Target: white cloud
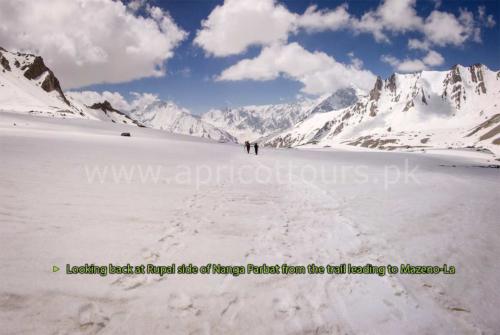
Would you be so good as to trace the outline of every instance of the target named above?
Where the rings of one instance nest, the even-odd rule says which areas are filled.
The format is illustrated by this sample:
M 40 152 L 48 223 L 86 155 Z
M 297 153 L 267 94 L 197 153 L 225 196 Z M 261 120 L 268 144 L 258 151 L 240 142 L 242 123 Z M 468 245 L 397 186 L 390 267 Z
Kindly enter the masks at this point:
M 422 59 L 408 59 L 400 60 L 393 56 L 389 55 L 382 55 L 381 60 L 386 63 L 390 65 L 395 69 L 400 72 L 413 72 L 425 70 L 431 67 L 438 66 L 444 63 L 444 59 L 441 54 L 431 49 Z
M 409 49 L 418 50 L 423 50 L 425 51 L 429 50 L 430 46 L 428 41 L 416 39 L 409 39 L 408 42 L 408 47 Z
M 384 32 L 384 29 L 383 25 L 372 12 L 367 12 L 362 16 L 360 20 L 354 19 L 351 22 L 352 27 L 353 31 L 357 34 L 364 32 L 365 33 L 371 33 L 377 42 L 382 42 L 389 43 L 390 41 L 388 37 Z
M 147 0 L 131 0 L 127 5 L 127 7 L 131 10 L 135 12 L 139 10 L 139 9 L 145 5 L 146 1 Z
M 491 14 L 487 15 L 486 14 L 485 7 L 483 6 L 479 6 L 478 9 L 478 14 L 479 20 L 482 24 L 484 26 L 490 28 L 494 27 L 496 24 L 496 22 Z
M 483 6 L 478 7 L 477 20 L 470 11 L 461 8 L 459 16 L 438 10 L 439 2 L 428 17 L 419 16 L 416 10 L 416 0 L 384 0 L 376 8 L 366 12 L 358 18 L 349 13 L 347 3 L 332 9 L 319 10 L 315 4 L 311 6 L 301 15 L 289 11 L 274 0 L 227 0 L 221 5 L 216 7 L 202 24 L 202 28 L 198 31 L 194 43 L 201 47 L 210 55 L 219 57 L 243 53 L 250 45 L 267 46 L 278 42 L 283 43 L 287 41 L 289 35 L 303 29 L 308 32 L 349 30 L 356 34 L 365 33 L 372 34 L 376 41 L 390 43 L 390 35 L 414 32 L 422 34 L 422 39 L 411 38 L 408 42 L 409 49 L 427 50 L 432 46 L 459 45 L 468 40 L 481 41 L 481 26 L 492 28 L 496 23 L 492 15 L 487 15 Z
M 348 8 L 347 3 L 343 5 L 339 6 L 333 10 L 324 10 L 318 11 L 316 5 L 311 6 L 307 8 L 303 15 L 298 18 L 298 25 L 303 28 L 310 32 L 330 30 L 336 30 L 347 27 L 351 19 L 348 12 Z
M 356 69 L 362 69 L 363 65 L 364 65 L 363 61 L 355 56 L 354 51 L 353 53 L 352 51 L 348 53 L 348 57 L 350 58 L 352 66 Z
M 263 48 L 260 54 L 252 59 L 245 59 L 223 71 L 217 79 L 226 81 L 249 80 L 270 80 L 282 76 L 301 82 L 304 86 L 301 91 L 310 94 L 320 94 L 333 92 L 341 88 L 347 87 L 353 84 L 362 89 L 368 90 L 372 87 L 376 77 L 370 71 L 360 69 L 353 65 L 342 64 L 323 52 L 309 52 L 296 43 L 292 43 L 287 45 L 277 44 Z
M 257 57 L 244 59 L 224 70 L 215 80 L 270 80 L 283 76 L 301 82 L 304 86 L 302 91 L 311 94 L 319 94 L 330 92 L 353 83 L 361 88 L 371 87 L 373 74 L 363 68 L 363 62 L 353 55 L 349 55 L 351 64 L 341 64 L 330 56 L 321 52 L 309 52 L 296 43 L 287 44 L 289 35 L 304 30 L 309 33 L 324 31 L 349 30 L 355 34 L 367 33 L 373 35 L 376 41 L 390 43 L 390 37 L 397 34 L 414 33 L 422 34 L 419 38 L 412 37 L 408 42 L 409 49 L 426 51 L 426 55 L 421 59 L 401 59 L 385 55 L 380 58 L 400 72 L 419 71 L 444 64 L 443 56 L 430 48 L 434 46 L 460 45 L 468 40 L 479 42 L 481 34 L 480 20 L 483 26 L 492 26 L 493 17 L 486 15 L 484 7 L 479 7 L 477 21 L 471 12 L 461 8 L 459 16 L 438 10 L 439 2 L 428 17 L 419 16 L 416 9 L 416 0 L 384 0 L 375 8 L 358 17 L 350 15 L 347 3 L 332 9 L 320 9 L 315 5 L 309 6 L 302 15 L 290 11 L 275 0 L 226 0 L 223 4 L 216 7 L 202 23 L 202 27 L 197 33 L 194 43 L 204 49 L 208 55 L 220 57 L 244 53 L 252 45 L 263 47 Z
M 418 59 L 410 59 L 400 60 L 393 56 L 389 55 L 382 55 L 381 58 L 382 61 L 389 64 L 396 70 L 403 73 L 420 71 L 427 69 L 427 65 L 422 60 Z
M 355 33 L 371 33 L 378 42 L 391 42 L 387 32 L 395 33 L 417 32 L 423 34 L 422 39 L 410 39 L 407 46 L 412 49 L 428 50 L 431 45 L 443 46 L 450 45 L 458 46 L 469 40 L 477 42 L 481 42 L 481 25 L 490 28 L 494 25 L 494 20 L 492 15 L 486 15 L 483 7 L 478 7 L 478 15 L 476 20 L 473 13 L 465 9 L 460 9 L 460 14 L 457 16 L 453 14 L 435 9 L 431 13 L 428 17 L 424 18 L 419 16 L 415 8 L 416 0 L 385 0 L 374 10 L 366 12 L 360 19 L 351 17 L 350 22 Z
M 128 100 L 119 93 L 115 92 L 104 91 L 100 93 L 93 91 L 70 91 L 65 93 L 66 95 L 88 106 L 90 106 L 95 103 L 99 103 L 107 100 L 116 109 L 124 112 L 128 112 L 135 109 L 141 109 L 141 108 L 159 100 L 158 96 L 156 94 L 131 92 L 131 99 Z
M 316 6 L 312 6 L 307 9 L 305 13 L 298 18 L 298 25 L 310 32 L 330 30 L 335 31 L 341 29 L 349 29 L 356 33 L 371 33 L 378 42 L 389 42 L 390 40 L 385 31 L 396 33 L 418 30 L 422 25 L 422 20 L 417 14 L 415 8 L 415 0 L 386 0 L 379 5 L 375 10 L 371 10 L 363 14 L 359 19 L 351 15 L 348 11 L 348 7 L 344 4 L 332 10 L 326 10 L 318 11 Z
M 444 63 L 444 59 L 442 55 L 435 51 L 431 50 L 432 51 L 429 51 L 427 55 L 423 58 L 423 62 L 428 65 L 431 66 L 438 66 Z
M 150 76 L 161 76 L 165 74 L 165 62 L 173 56 L 173 50 L 188 35 L 177 26 L 169 14 L 156 7 L 147 5 L 142 17 L 134 13 L 143 5 L 143 1 L 132 1 L 127 8 L 121 1 L 101 0 L 40 0 L 36 1 L 24 0 L 2 0 L 0 4 L 0 40 L 4 48 L 28 51 L 42 55 L 47 65 L 53 69 L 65 88 L 74 88 L 102 82 L 114 83 L 123 82 Z
M 226 0 L 223 5 L 216 6 L 207 19 L 202 22 L 202 29 L 198 31 L 194 41 L 195 44 L 203 48 L 208 54 L 216 56 L 227 56 L 241 53 L 247 50 L 247 48 L 253 45 L 269 45 L 278 41 L 286 41 L 290 32 L 294 31 L 297 15 L 290 12 L 283 6 L 278 4 L 273 0 L 254 0 L 250 1 L 234 0 Z
M 146 106 L 152 104 L 152 103 L 160 101 L 158 95 L 150 93 L 146 93 L 130 92 L 133 97 L 133 98 L 129 103 L 129 107 L 128 111 L 136 109 L 142 109 Z
M 395 68 L 402 62 L 395 57 L 391 55 L 382 55 L 381 57 L 381 61 L 390 65 L 394 68 Z
M 74 91 L 69 91 L 64 94 L 88 106 L 90 106 L 96 103 L 100 103 L 105 101 L 109 101 L 114 108 L 121 111 L 125 111 L 129 109 L 129 104 L 126 100 L 120 93 L 116 92 L 103 91 L 102 93 L 97 92 L 93 91 L 80 91 L 82 92 Z
M 474 21 L 471 13 L 467 11 L 463 10 L 458 18 L 454 14 L 434 10 L 426 19 L 423 29 L 427 41 L 439 46 L 444 46 L 449 44 L 454 45 L 460 45 L 473 36 L 474 30 Z
M 362 17 L 361 22 L 371 16 L 386 30 L 394 32 L 403 32 L 417 30 L 422 26 L 422 19 L 417 14 L 415 8 L 416 0 L 385 0 L 374 12 L 370 12 L 366 15 Z

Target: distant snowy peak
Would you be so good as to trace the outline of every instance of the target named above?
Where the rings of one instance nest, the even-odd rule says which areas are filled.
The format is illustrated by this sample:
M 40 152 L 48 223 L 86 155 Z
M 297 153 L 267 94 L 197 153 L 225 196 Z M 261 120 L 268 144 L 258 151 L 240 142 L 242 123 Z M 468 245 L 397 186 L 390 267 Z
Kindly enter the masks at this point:
M 339 143 L 386 149 L 423 147 L 462 147 L 469 146 L 482 147 L 494 152 L 500 152 L 500 126 L 497 116 L 500 112 L 500 75 L 498 71 L 493 71 L 480 64 L 467 67 L 457 65 L 446 71 L 424 71 L 408 74 L 394 74 L 385 80 L 377 78 L 374 86 L 367 96 L 358 96 L 358 100 L 350 106 L 334 111 L 323 113 L 313 113 L 306 119 L 277 135 L 265 140 L 265 144 L 277 147 L 287 147 L 303 145 L 311 145 L 328 146 Z
M 216 109 L 210 111 L 202 115 L 202 119 L 218 127 L 226 130 L 237 138 L 241 143 L 247 140 L 252 141 L 267 135 L 281 131 L 290 127 L 307 117 L 312 113 L 312 108 L 317 105 L 315 101 L 307 100 L 302 100 L 294 103 L 271 105 L 247 106 L 234 108 Z
M 170 132 L 212 139 L 221 142 L 237 142 L 237 139 L 226 131 L 204 121 L 199 117 L 192 114 L 186 109 L 178 106 L 172 102 L 157 101 L 138 109 L 132 110 L 129 114 L 132 118 L 140 122 L 146 126 Z
M 338 110 L 352 105 L 359 100 L 359 96 L 363 94 L 354 88 L 350 87 L 350 88 L 341 89 L 330 95 L 328 95 L 320 99 L 319 103 L 313 108 L 312 113 L 320 113 L 329 112 L 334 110 Z
M 311 115 L 317 113 L 324 113 L 347 107 L 355 103 L 363 93 L 355 88 L 349 87 L 338 91 L 332 94 L 326 95 L 316 99 L 302 99 L 292 103 L 261 105 L 253 105 L 240 107 L 219 109 L 213 109 L 202 115 L 203 120 L 227 131 L 238 138 L 239 142 L 243 142 L 247 140 L 252 141 L 268 137 L 283 131 L 293 126 L 307 118 Z

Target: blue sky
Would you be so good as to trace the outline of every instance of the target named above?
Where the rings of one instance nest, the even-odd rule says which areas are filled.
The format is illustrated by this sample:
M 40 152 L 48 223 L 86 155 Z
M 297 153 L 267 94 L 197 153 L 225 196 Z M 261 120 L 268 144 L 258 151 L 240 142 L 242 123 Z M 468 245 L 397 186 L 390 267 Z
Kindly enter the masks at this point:
M 127 97 L 130 91 L 156 93 L 161 99 L 170 100 L 197 113 L 201 113 L 209 109 L 227 106 L 289 102 L 296 99 L 304 85 L 301 81 L 291 79 L 286 73 L 274 79 L 268 80 L 254 80 L 246 79 L 216 82 L 215 78 L 225 70 L 242 60 L 257 57 L 264 47 L 263 45 L 250 45 L 244 52 L 220 57 L 207 54 L 206 50 L 193 43 L 202 21 L 207 18 L 217 5 L 223 5 L 223 1 L 158 1 L 149 2 L 169 12 L 174 22 L 189 34 L 174 50 L 174 56 L 166 61 L 167 72 L 165 76 L 140 79 L 122 83 L 91 85 L 80 89 L 85 90 L 118 92 Z M 413 50 L 408 47 L 408 40 L 413 38 L 422 39 L 422 34 L 417 31 L 393 32 L 388 30 L 386 34 L 390 42 L 379 42 L 369 33 L 357 33 L 348 29 L 326 30 L 310 33 L 302 29 L 288 35 L 286 43 L 296 42 L 308 52 L 321 51 L 341 63 L 350 64 L 353 57 L 362 61 L 362 68 L 384 78 L 394 72 L 397 65 L 385 62 L 380 58 L 385 54 L 401 61 L 405 59 L 420 59 L 426 55 L 427 50 Z M 416 13 L 419 17 L 427 18 L 433 10 L 454 14 L 457 18 L 464 9 L 474 14 L 477 21 L 479 7 L 483 7 L 486 15 L 490 15 L 496 23 L 492 26 L 477 24 L 480 29 L 481 43 L 470 38 L 457 45 L 433 45 L 430 49 L 440 54 L 443 59 L 438 65 L 429 66 L 430 69 L 446 69 L 457 63 L 468 65 L 476 63 L 482 63 L 495 70 L 500 69 L 500 34 L 499 21 L 500 5 L 498 1 L 442 1 L 439 5 L 434 1 L 416 1 Z M 310 5 L 318 5 L 317 11 L 327 12 L 345 4 L 345 1 L 295 1 L 278 1 L 292 13 L 302 14 Z M 353 1 L 348 3 L 348 11 L 351 16 L 359 18 L 368 11 L 375 11 L 380 4 L 376 1 Z

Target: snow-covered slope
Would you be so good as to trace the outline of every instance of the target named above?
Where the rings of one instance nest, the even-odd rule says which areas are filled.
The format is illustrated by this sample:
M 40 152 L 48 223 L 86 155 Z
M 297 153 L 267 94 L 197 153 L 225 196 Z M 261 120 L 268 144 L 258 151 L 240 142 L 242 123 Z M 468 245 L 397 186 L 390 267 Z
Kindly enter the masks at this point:
M 129 115 L 143 124 L 148 127 L 164 130 L 174 133 L 183 134 L 212 139 L 221 142 L 237 142 L 236 138 L 227 132 L 202 120 L 201 118 L 192 114 L 186 109 L 178 106 L 172 102 L 157 101 L 138 109 L 132 110 Z
M 237 108 L 215 109 L 203 114 L 202 119 L 227 131 L 238 138 L 239 142 L 243 142 L 246 140 L 253 141 L 285 130 L 305 119 L 312 114 L 321 113 L 335 109 L 346 107 L 356 102 L 359 94 L 354 88 L 348 88 L 337 91 L 333 94 L 323 96 L 317 99 L 302 99 L 294 103 L 246 106 Z
M 45 64 L 42 57 L 31 54 L 16 52 L 10 52 L 0 47 L 0 111 L 8 111 L 63 118 L 81 118 L 122 123 L 132 125 L 140 125 L 123 113 L 113 108 L 107 101 L 89 106 L 69 95 L 65 95 L 56 76 Z
M 3 334 L 245 334 L 499 334 L 500 284 L 499 169 L 474 167 L 481 163 L 460 158 L 391 152 L 329 152 L 263 149 L 259 156 L 248 155 L 237 145 L 215 145 L 208 140 L 137 127 L 129 139 L 118 134 L 131 128 L 122 124 L 78 119 L 51 118 L 0 112 L 0 272 L 0 322 Z M 417 275 L 403 274 L 239 274 L 137 274 L 66 274 L 66 267 L 87 264 L 103 265 L 180 264 L 236 266 L 259 265 L 337 265 L 344 264 L 385 266 L 402 264 L 456 266 L 456 274 Z M 61 271 L 52 273 L 52 265 L 60 266 Z
M 89 106 L 87 110 L 87 114 L 90 114 L 102 121 L 110 121 L 114 123 L 134 124 L 142 127 L 143 125 L 139 122 L 131 118 L 126 114 L 120 111 L 115 109 L 111 104 L 111 103 L 106 100 L 101 103 L 94 103 L 93 105 Z
M 320 114 L 316 113 L 276 136 L 266 139 L 266 144 L 277 147 L 288 147 L 302 145 L 328 146 L 343 143 L 373 148 L 389 149 L 415 147 L 464 147 L 471 146 L 488 149 L 500 155 L 500 74 L 480 64 L 467 67 L 458 65 L 447 71 L 426 71 L 410 74 L 394 74 L 386 80 L 378 78 L 374 87 L 368 95 L 359 97 L 357 102 L 348 107 Z
M 57 79 L 52 71 L 45 66 L 42 58 L 31 54 L 15 53 L 10 52 L 0 47 L 0 110 L 6 110 L 20 112 L 29 112 L 46 115 L 52 115 L 61 114 L 69 116 L 75 113 L 69 102 L 66 98 Z

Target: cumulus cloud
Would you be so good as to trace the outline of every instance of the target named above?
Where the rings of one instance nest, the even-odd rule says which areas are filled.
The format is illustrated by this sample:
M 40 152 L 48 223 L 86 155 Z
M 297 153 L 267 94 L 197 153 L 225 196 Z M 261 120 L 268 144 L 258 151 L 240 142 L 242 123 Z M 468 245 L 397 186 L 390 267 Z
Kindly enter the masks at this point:
M 444 59 L 441 54 L 431 49 L 422 59 L 407 59 L 401 60 L 393 56 L 389 55 L 382 55 L 381 60 L 386 63 L 390 65 L 395 69 L 400 72 L 410 72 L 421 71 L 429 68 L 434 66 L 438 66 L 444 63 Z
M 422 50 L 426 51 L 429 50 L 430 46 L 429 42 L 417 39 L 409 39 L 408 42 L 408 47 L 409 49 L 418 50 Z
M 444 63 L 444 59 L 442 55 L 435 51 L 431 50 L 432 51 L 429 51 L 427 55 L 423 58 L 423 62 L 426 64 L 430 66 L 438 66 L 443 64 Z
M 202 22 L 202 29 L 198 31 L 194 41 L 195 44 L 203 48 L 207 54 L 217 56 L 227 56 L 241 53 L 245 51 L 252 45 L 268 45 L 278 41 L 286 41 L 290 32 L 295 30 L 297 15 L 290 12 L 283 6 L 278 4 L 273 0 L 253 0 L 249 1 L 235 0 L 226 0 L 223 5 L 216 6 L 214 10 L 210 13 L 207 19 Z
M 347 85 L 351 81 L 362 88 L 372 86 L 367 79 L 371 79 L 372 73 L 363 69 L 363 63 L 359 58 L 349 55 L 351 64 L 341 64 L 330 56 L 320 52 L 309 52 L 296 43 L 287 43 L 289 36 L 302 30 L 308 33 L 327 31 L 349 30 L 355 34 L 367 33 L 372 35 L 376 41 L 390 43 L 393 35 L 410 33 L 414 34 L 408 41 L 408 49 L 424 51 L 426 53 L 422 58 L 406 59 L 401 60 L 389 55 L 382 56 L 382 60 L 402 72 L 419 71 L 444 64 L 442 55 L 431 49 L 451 45 L 458 46 L 469 40 L 480 42 L 481 27 L 491 27 L 496 23 L 491 15 L 487 15 L 484 7 L 479 6 L 477 16 L 465 9 L 460 9 L 459 15 L 438 10 L 438 6 L 426 17 L 419 15 L 416 9 L 416 0 L 384 0 L 377 6 L 358 17 L 349 13 L 348 5 L 344 4 L 331 9 L 320 9 L 315 5 L 309 6 L 303 14 L 293 13 L 275 0 L 227 0 L 222 4 L 216 7 L 202 23 L 202 27 L 197 33 L 194 43 L 204 49 L 207 55 L 219 57 L 244 53 L 251 46 L 262 46 L 260 54 L 254 58 L 244 59 L 226 69 L 218 76 L 216 80 L 270 80 L 283 76 L 299 81 L 304 85 L 302 92 L 316 94 L 328 92 Z
M 454 15 L 450 13 L 438 11 L 434 10 L 426 19 L 423 28 L 426 40 L 431 43 L 440 46 L 444 46 L 449 44 L 454 45 L 459 45 L 463 43 L 468 39 L 473 38 L 477 41 L 477 35 L 474 35 L 478 28 L 475 25 L 473 17 L 471 12 L 462 9 L 460 15 L 458 18 Z
M 103 102 L 107 100 L 116 109 L 125 112 L 129 112 L 135 109 L 140 109 L 152 103 L 159 101 L 158 95 L 149 93 L 130 92 L 131 97 L 128 100 L 119 93 L 106 91 L 101 92 L 91 91 L 70 91 L 65 93 L 66 95 L 88 106 L 90 106 L 95 103 Z
M 383 31 L 387 31 L 399 33 L 418 30 L 422 27 L 422 19 L 417 14 L 415 7 L 416 0 L 385 0 L 376 10 L 367 12 L 359 19 L 352 19 L 352 24 L 354 29 L 359 32 L 372 33 L 376 40 L 388 42 L 390 40 Z
M 468 40 L 480 42 L 481 27 L 492 27 L 496 23 L 491 15 L 486 15 L 484 7 L 478 7 L 478 12 L 475 18 L 472 12 L 461 8 L 459 16 L 435 8 L 428 17 L 419 16 L 416 10 L 416 0 L 384 0 L 377 7 L 366 12 L 359 17 L 349 13 L 348 5 L 344 4 L 332 9 L 319 10 L 316 5 L 309 6 L 303 14 L 292 13 L 274 0 L 226 0 L 223 4 L 216 7 L 202 23 L 202 27 L 197 33 L 194 43 L 204 49 L 208 55 L 221 57 L 243 53 L 252 45 L 267 46 L 276 43 L 285 43 L 290 35 L 302 29 L 309 33 L 324 31 L 350 30 L 355 34 L 367 33 L 373 35 L 376 41 L 390 43 L 392 35 L 411 32 L 422 34 L 421 39 L 411 39 L 408 43 L 409 48 L 414 49 L 428 50 L 430 46 L 460 45 Z
M 310 32 L 330 30 L 336 30 L 344 28 L 348 26 L 351 19 L 351 17 L 349 13 L 347 4 L 343 4 L 332 10 L 318 10 L 317 6 L 313 5 L 307 8 L 303 15 L 298 17 L 298 26 Z
M 103 0 L 40 0 L 36 1 L 24 0 L 2 0 L 0 4 L 0 40 L 4 48 L 31 52 L 42 55 L 47 65 L 53 69 L 66 89 L 106 82 L 111 83 L 125 82 L 143 77 L 162 76 L 166 73 L 165 62 L 173 56 L 174 49 L 188 35 L 173 20 L 168 13 L 158 7 L 147 5 L 144 1 L 136 0 L 129 3 L 128 7 L 119 1 Z M 141 16 L 136 13 L 141 6 L 144 10 Z
M 419 16 L 416 10 L 416 0 L 384 0 L 376 9 L 367 12 L 359 19 L 351 17 L 350 23 L 355 33 L 371 33 L 378 42 L 390 42 L 390 37 L 387 33 L 399 34 L 409 32 L 416 32 L 422 35 L 421 39 L 410 38 L 407 46 L 411 49 L 429 50 L 431 45 L 440 46 L 452 45 L 457 46 L 462 44 L 468 40 L 472 40 L 476 42 L 481 42 L 481 26 L 488 27 L 492 27 L 494 21 L 492 15 L 486 15 L 483 7 L 478 8 L 477 20 L 474 16 L 473 13 L 465 9 L 461 9 L 458 16 L 451 13 L 442 11 L 435 9 L 425 18 Z
M 217 79 L 222 81 L 247 80 L 269 80 L 284 76 L 300 82 L 304 85 L 302 92 L 310 94 L 321 94 L 335 91 L 353 84 L 362 89 L 369 90 L 373 85 L 376 77 L 369 71 L 358 68 L 359 63 L 351 64 L 345 64 L 338 62 L 332 57 L 322 52 L 309 52 L 297 43 L 286 44 L 275 44 L 264 48 L 259 55 L 251 59 L 244 59 L 223 71 Z

